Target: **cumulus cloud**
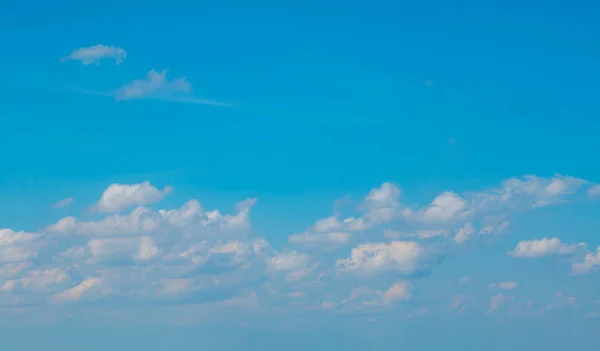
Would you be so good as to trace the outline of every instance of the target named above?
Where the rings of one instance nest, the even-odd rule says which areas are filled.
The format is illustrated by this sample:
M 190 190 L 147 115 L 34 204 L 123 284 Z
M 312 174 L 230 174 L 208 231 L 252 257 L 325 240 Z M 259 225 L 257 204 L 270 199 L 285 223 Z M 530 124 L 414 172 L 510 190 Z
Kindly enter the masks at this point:
M 411 241 L 393 241 L 389 243 L 369 243 L 361 244 L 351 250 L 350 258 L 339 259 L 336 263 L 338 272 L 352 272 L 361 274 L 368 274 L 386 272 L 392 272 L 407 275 L 415 273 L 421 266 L 422 260 L 425 255 L 425 251 L 417 242 Z
M 366 197 L 365 204 L 369 206 L 369 208 L 392 208 L 398 206 L 398 200 L 400 196 L 400 191 L 398 187 L 388 182 L 384 182 L 379 188 L 372 189 Z
M 0 229 L 0 263 L 14 263 L 27 261 L 37 257 L 39 248 L 44 244 L 41 241 L 42 235 L 38 233 L 32 233 L 21 231 L 14 231 L 10 229 Z
M 401 202 L 401 190 L 391 183 L 384 183 L 368 192 L 353 208 L 337 212 L 307 224 L 305 232 L 288 236 L 286 243 L 294 247 L 274 248 L 251 227 L 250 214 L 257 201 L 251 198 L 238 202 L 229 213 L 206 208 L 195 198 L 173 208 L 158 208 L 165 195 L 173 191 L 169 186 L 161 189 L 147 182 L 136 184 L 111 184 L 91 207 L 95 214 L 84 217 L 67 216 L 41 229 L 28 232 L 0 228 L 0 298 L 11 303 L 41 304 L 48 303 L 72 303 L 102 299 L 108 303 L 129 302 L 156 304 L 201 303 L 217 299 L 213 306 L 234 306 L 244 296 L 252 307 L 267 301 L 274 306 L 292 308 L 318 308 L 332 311 L 371 308 L 382 310 L 411 299 L 418 293 L 413 288 L 415 275 L 430 269 L 441 251 L 457 249 L 451 242 L 461 243 L 479 236 L 502 232 L 508 225 L 511 213 L 541 206 L 540 199 L 546 205 L 563 202 L 588 184 L 575 178 L 558 176 L 553 178 L 524 178 L 503 182 L 499 189 L 475 193 L 458 193 L 447 191 L 412 208 Z M 573 256 L 573 273 L 582 274 L 591 271 L 599 264 L 597 251 L 583 256 L 585 244 L 565 244 L 555 237 L 522 241 L 510 252 L 510 256 L 530 258 L 551 255 Z M 502 294 L 519 286 L 514 280 L 490 284 L 488 288 L 500 293 L 490 300 L 489 313 L 495 311 L 511 298 Z M 456 300 L 455 310 L 463 311 L 468 298 Z M 327 253 L 314 248 L 339 249 Z M 358 283 L 369 288 L 354 288 Z
M 230 104 L 212 100 L 195 97 L 192 88 L 192 84 L 184 77 L 169 79 L 166 70 L 158 71 L 150 70 L 143 79 L 134 80 L 124 85 L 116 91 L 115 97 L 117 101 L 140 99 L 154 99 L 184 103 L 189 103 L 219 106 L 231 106 Z
M 318 267 L 318 263 L 314 262 L 312 258 L 308 255 L 299 253 L 295 250 L 290 252 L 277 254 L 266 261 L 268 268 L 274 273 L 285 273 L 286 281 L 290 282 L 294 282 L 306 277 Z
M 73 60 L 78 61 L 85 65 L 94 64 L 99 64 L 104 59 L 114 59 L 117 65 L 123 62 L 127 56 L 126 50 L 115 46 L 110 46 L 99 44 L 93 46 L 80 48 L 76 49 L 66 56 L 60 59 L 61 62 L 69 61 Z
M 470 212 L 466 211 L 467 205 L 465 200 L 453 192 L 445 192 L 436 197 L 428 207 L 422 211 L 419 217 L 420 219 L 428 221 L 445 221 L 453 219 L 457 216 L 465 216 Z
M 572 265 L 572 270 L 574 274 L 584 274 L 589 272 L 593 270 L 596 266 L 600 266 L 600 245 L 596 250 L 596 252 L 590 252 L 586 253 L 582 262 L 574 262 Z
M 333 215 L 318 220 L 302 234 L 292 234 L 288 239 L 290 243 L 296 245 L 331 242 L 332 246 L 336 244 L 335 236 L 317 233 L 337 233 L 368 232 L 379 226 L 398 223 L 411 225 L 416 228 L 407 232 L 388 228 L 384 233 L 384 237 L 392 239 L 409 238 L 429 239 L 438 236 L 446 236 L 452 231 L 456 231 L 454 242 L 461 244 L 478 236 L 504 233 L 509 227 L 511 222 L 506 218 L 515 213 L 567 202 L 581 190 L 589 186 L 589 182 L 582 179 L 558 174 L 548 178 L 533 176 L 516 177 L 505 180 L 499 186 L 482 191 L 460 194 L 450 191 L 443 191 L 427 205 L 415 208 L 400 202 L 401 190 L 395 185 L 386 181 L 379 187 L 372 189 L 364 198 L 358 208 L 358 216 L 340 217 L 339 211 Z M 484 225 L 478 229 L 473 224 L 482 221 Z
M 136 205 L 144 205 L 157 203 L 162 200 L 164 196 L 172 192 L 174 188 L 167 186 L 161 191 L 146 181 L 138 184 L 111 184 L 103 193 L 99 201 L 90 209 L 96 212 L 107 213 L 121 212 L 130 208 Z
M 561 240 L 557 238 L 550 238 L 544 237 L 543 239 L 537 240 L 519 241 L 515 249 L 509 252 L 509 256 L 520 258 L 537 258 L 552 255 L 570 255 L 576 252 L 580 248 L 586 246 L 583 244 L 568 244 L 561 242 Z
M 406 282 L 397 282 L 382 294 L 382 300 L 385 304 L 389 304 L 398 301 L 403 301 L 410 300 L 412 296 L 411 291 L 411 285 Z
M 342 245 L 349 242 L 353 232 L 362 232 L 381 224 L 389 223 L 398 216 L 400 191 L 398 187 L 391 183 L 385 182 L 378 188 L 374 188 L 365 196 L 360 207 L 361 216 L 355 217 L 348 217 L 342 220 L 336 216 L 331 216 L 317 220 L 313 226 L 304 233 L 289 235 L 288 240 L 291 244 L 315 246 L 317 244 L 325 248 L 330 248 Z

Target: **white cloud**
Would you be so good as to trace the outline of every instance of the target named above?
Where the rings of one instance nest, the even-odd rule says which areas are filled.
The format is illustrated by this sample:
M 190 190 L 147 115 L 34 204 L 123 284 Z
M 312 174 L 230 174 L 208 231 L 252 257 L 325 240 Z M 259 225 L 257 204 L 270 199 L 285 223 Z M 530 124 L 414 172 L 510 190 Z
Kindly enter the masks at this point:
M 315 233 L 314 233 L 308 233 L 297 234 L 293 234 L 288 237 L 289 244 L 312 246 L 316 246 L 328 248 L 334 248 L 334 247 L 348 243 L 352 236 L 350 233 L 344 232 Z
M 398 206 L 398 200 L 400 196 L 400 191 L 398 187 L 388 182 L 384 182 L 380 188 L 376 188 L 371 190 L 367 196 L 365 200 L 365 204 L 370 208 L 392 208 Z
M 135 256 L 136 259 L 142 261 L 146 261 L 151 259 L 158 255 L 162 250 L 156 246 L 152 238 L 145 236 L 141 236 L 138 251 Z
M 14 263 L 26 261 L 37 257 L 39 248 L 42 243 L 40 243 L 41 234 L 37 233 L 32 233 L 21 231 L 14 231 L 10 229 L 0 229 L 0 263 Z
M 388 290 L 383 293 L 382 299 L 383 303 L 388 304 L 393 303 L 397 301 L 403 301 L 410 300 L 412 296 L 411 291 L 412 288 L 410 283 L 404 282 L 397 282 L 388 289 Z
M 157 213 L 143 207 L 139 207 L 126 215 L 111 215 L 96 221 L 79 221 L 74 217 L 66 217 L 60 220 L 56 223 L 46 228 L 47 232 L 58 233 L 64 233 L 85 235 L 98 236 L 104 236 L 127 235 L 141 233 L 149 233 L 158 230 L 165 217 L 160 216 L 161 212 Z
M 184 303 L 202 304 L 204 300 L 218 298 L 222 300 L 212 306 L 234 306 L 239 296 L 248 296 L 254 307 L 258 303 L 286 304 L 289 309 L 307 309 L 326 301 L 321 307 L 336 311 L 369 308 L 374 312 L 393 307 L 393 303 L 412 299 L 412 284 L 397 278 L 424 272 L 436 261 L 436 248 L 453 250 L 452 241 L 463 242 L 476 236 L 500 232 L 506 228 L 511 212 L 532 208 L 541 199 L 556 203 L 568 200 L 568 196 L 578 189 L 578 182 L 564 177 L 552 179 L 538 178 L 505 183 L 499 192 L 463 193 L 443 192 L 428 204 L 411 209 L 400 201 L 400 190 L 389 182 L 373 189 L 354 208 L 346 207 L 343 212 L 356 211 L 343 216 L 339 213 L 308 224 L 306 232 L 288 236 L 288 242 L 297 250 L 272 248 L 266 240 L 254 236 L 249 214 L 257 199 L 252 198 L 239 202 L 231 214 L 206 209 L 196 200 L 191 200 L 177 208 L 155 209 L 150 206 L 161 201 L 170 188 L 159 189 L 147 182 L 130 185 L 114 184 L 107 188 L 94 206 L 96 213 L 84 218 L 67 217 L 39 231 L 25 232 L 0 229 L 0 303 L 43 304 L 47 302 L 64 303 L 106 298 L 105 302 Z M 584 245 L 568 245 L 555 238 L 519 242 L 510 254 L 516 257 L 539 257 L 547 255 L 575 255 Z M 593 252 L 573 263 L 573 273 L 587 273 L 598 265 L 598 252 Z M 504 293 L 519 286 L 513 281 L 490 284 L 489 288 Z M 490 299 L 490 314 L 512 298 L 499 294 Z M 351 244 L 346 254 L 309 250 L 315 248 L 336 248 Z M 454 309 L 464 311 L 468 298 L 457 298 Z M 358 281 L 369 288 L 356 288 L 348 295 Z M 482 223 L 479 231 L 472 223 Z M 383 231 L 382 225 L 395 229 Z
M 126 259 L 133 260 L 134 256 L 141 245 L 140 239 L 136 238 L 115 238 L 111 239 L 93 239 L 89 241 L 87 246 L 93 262 L 98 263 L 102 262 L 103 263 L 116 260 L 117 261 Z
M 507 302 L 513 300 L 513 297 L 504 295 L 505 294 L 499 293 L 490 298 L 490 301 L 488 310 L 488 314 L 490 314 L 494 312 Z
M 36 250 L 24 247 L 0 247 L 0 263 L 8 263 L 21 262 L 29 260 L 35 258 L 38 254 Z
M 164 196 L 172 192 L 173 188 L 167 185 L 162 191 L 158 189 L 146 181 L 138 184 L 111 184 L 103 193 L 97 204 L 92 207 L 93 211 L 105 213 L 120 212 L 128 209 L 136 205 L 144 205 L 157 203 L 162 200 Z
M 476 230 L 471 222 L 467 222 L 463 227 L 459 229 L 455 237 L 454 236 L 454 241 L 460 244 L 470 240 L 471 236 L 475 233 Z
M 268 268 L 275 273 L 285 273 L 287 282 L 292 282 L 297 281 L 306 277 L 318 267 L 318 263 L 314 262 L 310 255 L 298 253 L 297 251 L 289 251 L 291 252 L 277 254 L 266 261 Z
M 79 61 L 84 65 L 95 64 L 99 64 L 102 59 L 114 59 L 117 65 L 123 62 L 128 55 L 124 49 L 118 47 L 99 44 L 93 46 L 76 49 L 68 55 L 60 59 L 61 62 L 74 60 Z
M 554 295 L 554 301 L 546 305 L 540 312 L 540 314 L 545 314 L 550 311 L 555 310 L 560 310 L 566 307 L 577 308 L 577 299 L 572 296 L 566 296 L 562 291 L 557 291 Z
M 488 289 L 511 290 L 512 290 L 518 287 L 518 282 L 514 281 L 506 281 L 508 282 L 493 283 L 488 285 Z
M 591 197 L 600 197 L 600 184 L 596 184 L 588 189 L 588 195 Z
M 420 219 L 428 221 L 444 221 L 451 220 L 459 216 L 464 216 L 468 214 L 468 212 L 466 212 L 467 204 L 465 200 L 453 192 L 445 192 L 436 197 L 428 207 L 422 211 Z
M 168 79 L 166 70 L 160 71 L 150 70 L 143 79 L 134 80 L 124 85 L 116 91 L 115 97 L 117 101 L 140 99 L 154 99 L 184 103 L 189 103 L 218 106 L 231 106 L 230 104 L 222 102 L 200 98 L 194 96 L 191 83 L 184 77 Z
M 536 258 L 551 255 L 570 255 L 576 252 L 580 248 L 584 246 L 584 244 L 576 244 L 570 245 L 562 242 L 557 238 L 547 238 L 545 237 L 539 240 L 519 241 L 515 249 L 509 252 L 509 255 L 513 257 L 524 258 Z
M 74 200 L 74 199 L 69 197 L 58 201 L 53 205 L 53 208 L 63 208 L 69 206 Z
M 9 292 L 13 292 L 17 289 L 27 290 L 34 292 L 42 292 L 50 290 L 57 286 L 63 285 L 71 280 L 71 279 L 65 270 L 60 267 L 55 267 L 55 268 L 30 270 L 26 275 L 17 279 L 6 281 L 0 290 Z
M 16 232 L 10 229 L 0 229 L 0 246 L 7 246 L 20 243 L 32 242 L 40 237 L 40 235 L 36 233 L 29 233 L 22 231 Z
M 584 185 L 590 183 L 583 179 L 558 174 L 550 178 L 545 178 L 529 175 L 519 178 L 511 178 L 502 182 L 500 188 L 488 190 L 474 195 L 474 205 L 478 211 L 487 212 L 510 211 L 521 210 L 552 205 L 567 201 L 569 195 L 573 195 Z
M 336 217 L 333 216 L 318 220 L 315 224 L 314 227 L 317 232 L 324 232 L 335 231 L 341 229 L 343 225 Z
M 11 263 L 0 265 L 0 280 L 13 278 L 32 266 L 32 262 L 22 262 L 20 263 Z
M 361 244 L 351 250 L 351 254 L 349 258 L 341 259 L 337 260 L 336 265 L 339 272 L 345 271 L 370 274 L 368 273 L 392 272 L 402 274 L 409 275 L 417 271 L 420 267 L 421 260 L 424 256 L 424 249 L 417 243 L 413 241 L 393 241 L 389 243 L 371 243 Z
M 387 289 L 383 291 L 364 287 L 358 287 L 353 289 L 349 295 L 338 303 L 332 302 L 330 308 L 330 309 L 338 307 L 342 308 L 347 311 L 360 310 L 367 308 L 382 307 L 390 307 L 399 302 L 405 302 L 411 300 L 413 287 L 409 282 L 403 281 L 396 281 Z
M 487 222 L 484 226 L 479 232 L 480 235 L 486 235 L 504 233 L 510 226 L 510 221 L 502 219 L 498 220 L 497 218 L 494 218 L 494 220 L 489 220 L 485 221 Z
M 417 230 L 410 232 L 404 233 L 388 229 L 387 228 L 384 232 L 384 238 L 392 239 L 409 238 L 429 239 L 448 235 L 448 231 L 444 229 L 419 230 Z
M 84 280 L 76 286 L 72 288 L 63 291 L 53 296 L 53 303 L 64 303 L 71 302 L 79 300 L 86 294 L 102 285 L 103 281 L 103 277 L 89 277 Z
M 378 188 L 373 188 L 363 200 L 360 209 L 361 213 L 361 217 L 349 217 L 341 220 L 336 216 L 332 216 L 320 219 L 306 232 L 301 234 L 293 234 L 289 236 L 288 241 L 293 244 L 298 245 L 309 245 L 322 244 L 327 248 L 331 248 L 346 243 L 350 240 L 351 236 L 350 232 L 362 232 L 381 224 L 387 223 L 395 219 L 398 215 L 400 191 L 395 185 L 385 182 Z
M 573 262 L 572 267 L 573 274 L 584 274 L 589 272 L 595 268 L 596 266 L 600 266 L 600 245 L 595 252 L 588 252 L 585 256 L 583 262 Z

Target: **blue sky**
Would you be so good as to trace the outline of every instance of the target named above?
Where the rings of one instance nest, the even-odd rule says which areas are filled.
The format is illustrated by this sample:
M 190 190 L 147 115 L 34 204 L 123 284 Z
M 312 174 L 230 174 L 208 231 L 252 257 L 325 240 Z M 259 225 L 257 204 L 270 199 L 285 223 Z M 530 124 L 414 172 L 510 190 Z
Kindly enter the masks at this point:
M 1 67 L 0 96 L 0 337 L 10 350 L 154 350 L 199 348 L 215 350 L 314 350 L 382 348 L 524 350 L 563 350 L 569 347 L 594 347 L 600 330 L 599 275 L 600 182 L 598 124 L 598 6 L 590 2 L 391 2 L 304 1 L 295 5 L 266 2 L 108 1 L 97 3 L 7 1 L 0 6 Z

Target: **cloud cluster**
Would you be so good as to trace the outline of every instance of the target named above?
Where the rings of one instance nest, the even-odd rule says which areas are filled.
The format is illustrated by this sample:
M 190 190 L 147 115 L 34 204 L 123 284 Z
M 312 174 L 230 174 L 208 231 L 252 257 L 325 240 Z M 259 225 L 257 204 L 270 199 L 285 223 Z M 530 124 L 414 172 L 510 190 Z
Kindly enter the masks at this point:
M 386 308 L 412 300 L 416 279 L 435 267 L 446 252 L 479 236 L 505 231 L 511 214 L 566 202 L 588 187 L 588 182 L 570 177 L 538 178 L 530 177 L 508 179 L 495 189 L 465 194 L 444 191 L 422 206 L 407 206 L 401 199 L 401 190 L 395 185 L 387 182 L 367 193 L 358 203 L 354 215 L 342 217 L 340 211 L 316 221 L 303 233 L 288 236 L 288 247 L 274 248 L 268 241 L 253 233 L 249 214 L 257 202 L 253 197 L 238 202 L 231 214 L 204 208 L 198 200 L 192 199 L 175 208 L 158 208 L 161 201 L 174 190 L 171 186 L 158 187 L 148 182 L 109 185 L 81 217 L 68 216 L 37 230 L 27 231 L 0 228 L 0 304 L 58 304 L 103 301 L 110 303 L 196 303 L 222 301 L 251 296 L 252 304 L 281 304 L 331 310 L 363 308 Z M 586 244 L 567 244 L 556 238 L 519 241 L 509 255 L 515 258 L 536 258 L 554 255 L 573 257 L 573 273 L 585 274 L 600 264 L 600 251 L 588 253 Z M 489 284 L 488 289 L 502 290 L 490 300 L 489 313 L 493 312 L 510 299 L 503 292 L 515 289 L 519 284 L 514 281 Z M 465 299 L 459 299 L 455 309 L 464 310 Z M 378 287 L 364 288 L 370 282 Z
M 192 84 L 184 77 L 168 79 L 167 74 L 167 70 L 158 71 L 151 68 L 143 79 L 136 79 L 124 84 L 118 90 L 111 92 L 89 92 L 95 95 L 109 96 L 114 97 L 116 101 L 121 101 L 141 99 L 151 99 L 176 102 L 228 107 L 233 106 L 229 103 L 196 97 L 193 93 Z M 109 59 L 114 59 L 117 65 L 121 64 L 127 56 L 127 52 L 123 49 L 118 47 L 99 44 L 94 46 L 78 48 L 74 50 L 68 55 L 61 58 L 59 62 L 74 61 L 78 61 L 85 65 L 95 64 L 99 65 L 102 60 Z
M 385 237 L 390 239 L 411 238 L 423 239 L 453 235 L 455 244 L 463 244 L 478 236 L 504 233 L 510 226 L 509 217 L 513 214 L 542 207 L 560 204 L 580 195 L 582 189 L 593 190 L 594 186 L 586 180 L 568 176 L 558 175 L 548 178 L 529 175 L 523 177 L 506 179 L 498 187 L 476 192 L 461 194 L 450 191 L 443 191 L 429 203 L 416 208 L 405 204 L 401 201 L 401 190 L 395 185 L 386 181 L 380 187 L 371 190 L 361 202 L 358 208 L 359 215 L 342 218 L 339 213 L 318 220 L 303 233 L 290 235 L 288 241 L 294 245 L 309 245 L 324 248 L 339 247 L 350 243 L 359 234 L 383 226 L 401 225 L 416 228 L 409 232 L 395 230 L 389 227 L 385 232 Z M 481 226 L 475 228 L 475 221 L 482 222 Z
M 535 258 L 553 255 L 570 255 L 576 252 L 578 248 L 584 247 L 586 244 L 568 244 L 561 242 L 561 240 L 557 238 L 548 238 L 547 237 L 537 240 L 532 240 L 520 241 L 517 245 L 515 249 L 509 252 L 509 255 L 520 258 Z

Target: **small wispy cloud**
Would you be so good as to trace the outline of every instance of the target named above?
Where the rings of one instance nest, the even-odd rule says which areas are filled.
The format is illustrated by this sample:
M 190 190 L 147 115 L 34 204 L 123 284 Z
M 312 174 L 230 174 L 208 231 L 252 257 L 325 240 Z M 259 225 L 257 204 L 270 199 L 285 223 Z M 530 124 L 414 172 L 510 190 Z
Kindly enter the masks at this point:
M 518 287 L 518 282 L 514 281 L 506 281 L 508 282 L 493 283 L 488 285 L 487 287 L 488 289 L 507 290 L 512 290 Z
M 201 98 L 194 96 L 191 83 L 184 77 L 169 79 L 167 76 L 167 70 L 158 71 L 150 70 L 147 74 L 145 78 L 132 81 L 124 85 L 114 93 L 116 101 L 140 99 L 152 99 L 176 102 L 185 103 L 191 103 L 227 107 L 232 105 L 228 103 Z
M 69 197 L 58 201 L 51 207 L 56 208 L 63 208 L 69 206 L 74 200 L 73 198 Z
M 114 59 L 117 65 L 123 62 L 128 55 L 124 49 L 118 47 L 99 44 L 93 46 L 76 49 L 66 56 L 61 58 L 59 62 L 73 61 L 71 60 L 80 61 L 83 65 L 95 64 L 99 64 L 102 59 Z

